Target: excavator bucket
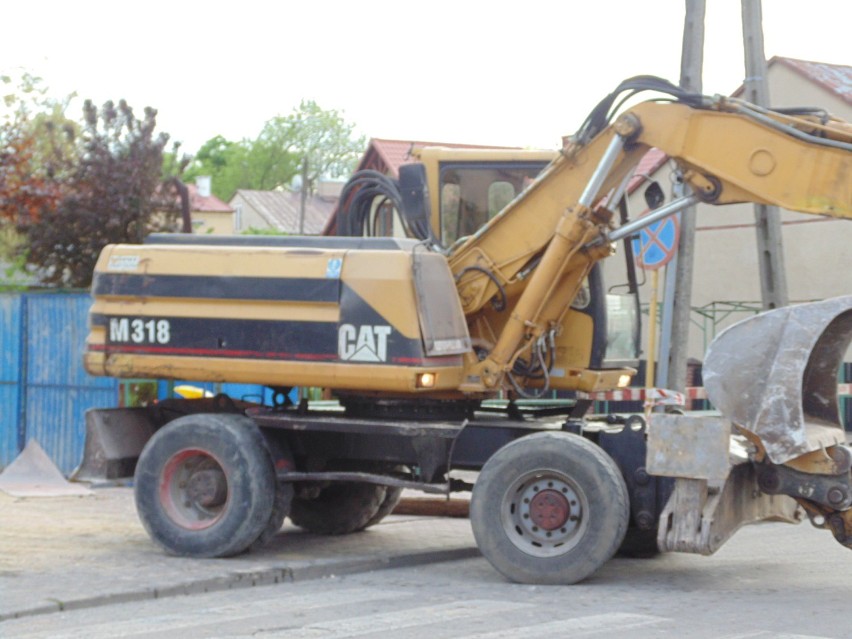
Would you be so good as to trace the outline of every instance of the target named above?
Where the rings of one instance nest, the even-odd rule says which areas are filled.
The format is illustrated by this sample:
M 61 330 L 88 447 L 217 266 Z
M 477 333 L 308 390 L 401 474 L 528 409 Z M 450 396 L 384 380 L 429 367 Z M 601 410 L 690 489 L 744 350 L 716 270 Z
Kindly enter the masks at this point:
M 708 349 L 703 370 L 705 388 L 713 405 L 731 421 L 759 438 L 771 463 L 781 464 L 809 452 L 845 442 L 845 434 L 839 415 L 837 396 L 838 371 L 852 340 L 852 295 L 787 307 L 763 313 L 733 325 L 718 335 Z

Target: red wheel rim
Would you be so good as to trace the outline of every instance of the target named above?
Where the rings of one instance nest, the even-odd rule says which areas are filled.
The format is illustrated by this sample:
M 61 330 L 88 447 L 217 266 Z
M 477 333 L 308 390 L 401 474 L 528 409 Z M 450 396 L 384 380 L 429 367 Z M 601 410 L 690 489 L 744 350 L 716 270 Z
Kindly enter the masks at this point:
M 162 470 L 159 492 L 160 502 L 169 518 L 176 524 L 189 530 L 202 530 L 213 526 L 225 515 L 230 497 L 229 482 L 226 472 L 217 458 L 207 451 L 199 449 L 184 449 L 171 456 Z

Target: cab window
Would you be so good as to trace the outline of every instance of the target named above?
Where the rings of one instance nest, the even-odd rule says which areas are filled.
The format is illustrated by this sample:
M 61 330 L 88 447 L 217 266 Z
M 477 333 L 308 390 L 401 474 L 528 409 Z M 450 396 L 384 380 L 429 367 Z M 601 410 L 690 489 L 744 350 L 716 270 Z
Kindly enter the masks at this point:
M 440 195 L 441 241 L 444 246 L 449 246 L 460 238 L 473 234 L 487 222 L 505 208 L 545 166 L 545 162 L 490 163 L 486 162 L 474 164 L 449 162 L 440 164 Z

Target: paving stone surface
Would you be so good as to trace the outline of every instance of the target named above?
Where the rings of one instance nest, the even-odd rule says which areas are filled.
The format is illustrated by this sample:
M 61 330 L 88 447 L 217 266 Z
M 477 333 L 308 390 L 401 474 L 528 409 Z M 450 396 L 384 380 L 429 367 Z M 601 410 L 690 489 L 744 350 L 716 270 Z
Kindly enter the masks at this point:
M 89 496 L 36 497 L 16 498 L 0 492 L 0 620 L 58 610 L 94 606 L 114 602 L 234 588 L 291 580 L 307 579 L 479 555 L 467 518 L 397 515 L 391 515 L 376 526 L 352 535 L 327 537 L 307 533 L 287 523 L 265 548 L 230 559 L 192 559 L 169 556 L 150 540 L 137 517 L 131 489 L 126 487 L 98 488 Z

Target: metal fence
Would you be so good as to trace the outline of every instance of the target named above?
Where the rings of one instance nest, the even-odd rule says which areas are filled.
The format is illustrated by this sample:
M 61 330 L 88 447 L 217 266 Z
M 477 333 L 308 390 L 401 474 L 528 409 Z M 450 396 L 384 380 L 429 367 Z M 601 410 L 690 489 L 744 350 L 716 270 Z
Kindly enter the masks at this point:
M 71 472 L 81 459 L 85 432 L 85 412 L 88 408 L 115 406 L 118 395 L 118 383 L 116 379 L 92 377 L 82 368 L 82 354 L 87 331 L 87 313 L 91 300 L 88 293 L 51 293 L 0 294 L 0 468 L 5 467 L 16 457 L 29 439 L 36 439 L 60 469 L 66 474 Z
M 36 439 L 63 473 L 69 475 L 81 461 L 85 436 L 85 413 L 87 409 L 135 404 L 139 401 L 150 401 L 172 396 L 176 382 L 137 380 L 120 381 L 114 378 L 89 376 L 83 368 L 82 357 L 88 326 L 87 313 L 92 301 L 88 292 L 56 292 L 28 293 L 0 294 L 0 471 L 13 461 L 29 440 Z M 220 384 L 187 382 L 213 393 L 225 393 L 232 397 L 271 404 L 273 392 L 263 386 L 243 384 Z M 139 387 L 147 389 L 144 397 L 138 394 Z

